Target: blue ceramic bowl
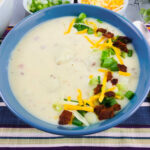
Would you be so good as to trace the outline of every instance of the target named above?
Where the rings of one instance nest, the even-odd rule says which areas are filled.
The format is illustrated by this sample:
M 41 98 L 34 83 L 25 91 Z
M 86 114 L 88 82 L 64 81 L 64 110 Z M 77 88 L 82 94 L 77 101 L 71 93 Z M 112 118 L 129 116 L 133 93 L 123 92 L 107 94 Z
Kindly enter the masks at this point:
M 99 7 L 87 5 L 75 4 L 67 5 L 58 6 L 46 9 L 36 13 L 26 18 L 13 29 L 7 36 L 1 46 L 0 51 L 0 91 L 3 99 L 11 111 L 24 121 L 32 126 L 45 131 L 52 133 L 64 135 L 82 135 L 94 133 L 102 131 L 117 125 L 126 119 L 134 113 L 145 99 L 148 93 L 150 84 L 150 49 L 146 41 L 140 32 L 136 29 L 134 25 L 119 15 L 111 11 Z M 39 24 L 51 19 L 54 19 L 59 17 L 68 16 L 76 16 L 82 12 L 86 12 L 87 16 L 103 20 L 113 25 L 119 29 L 124 32 L 124 34 L 133 39 L 133 44 L 138 56 L 141 71 L 140 72 L 140 76 L 138 84 L 134 98 L 128 103 L 126 107 L 113 118 L 105 121 L 101 123 L 97 123 L 86 127 L 65 127 L 63 126 L 50 124 L 39 119 L 35 117 L 24 109 L 19 103 L 13 94 L 10 87 L 8 79 L 8 65 L 11 53 L 20 40 L 21 40 L 26 33 Z

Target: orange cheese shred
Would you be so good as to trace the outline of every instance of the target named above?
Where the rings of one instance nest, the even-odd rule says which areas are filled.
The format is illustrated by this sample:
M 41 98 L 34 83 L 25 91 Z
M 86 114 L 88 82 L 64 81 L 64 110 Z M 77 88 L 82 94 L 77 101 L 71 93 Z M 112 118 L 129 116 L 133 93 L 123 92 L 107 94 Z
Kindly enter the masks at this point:
M 66 35 L 66 34 L 70 33 L 71 29 L 72 29 L 73 25 L 74 24 L 76 19 L 74 18 L 70 24 L 67 31 L 63 33 Z

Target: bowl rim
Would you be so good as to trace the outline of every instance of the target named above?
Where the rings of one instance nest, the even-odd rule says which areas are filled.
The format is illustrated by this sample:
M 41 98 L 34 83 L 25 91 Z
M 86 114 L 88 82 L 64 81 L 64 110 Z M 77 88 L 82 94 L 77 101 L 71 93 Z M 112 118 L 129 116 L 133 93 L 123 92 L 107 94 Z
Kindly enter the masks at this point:
M 11 107 L 5 98 L 2 93 L 2 90 L 0 86 L 0 92 L 1 96 L 6 104 L 13 113 L 20 118 L 25 122 L 34 127 L 47 132 L 60 135 L 84 135 L 91 134 L 105 130 L 114 126 L 115 126 L 123 121 L 133 114 L 139 107 L 145 99 L 149 91 L 150 87 L 147 87 L 145 91 L 145 96 L 144 94 L 143 99 L 139 100 L 141 101 L 135 105 L 132 110 L 131 110 L 127 113 L 123 114 L 122 117 L 118 118 L 112 122 L 103 126 L 100 128 L 93 129 L 83 130 L 64 130 L 54 129 L 56 130 L 49 128 L 47 130 L 47 128 L 35 123 L 36 122 L 26 119 L 26 117 L 21 114 L 19 114 L 12 108 Z M 97 6 L 90 5 L 78 4 L 73 4 L 75 5 L 69 4 L 60 5 L 53 7 L 47 8 L 43 10 L 37 12 L 32 15 L 29 16 L 23 19 L 20 23 L 15 26 L 13 30 L 15 31 L 17 27 L 21 26 L 23 24 L 27 21 L 27 22 L 31 19 L 35 17 L 33 16 L 38 16 L 38 14 L 43 13 L 46 11 L 50 11 L 52 9 L 57 9 L 61 7 L 66 7 L 77 6 L 90 7 L 94 8 L 103 9 L 104 11 L 108 11 L 109 13 L 113 13 L 113 15 L 118 16 L 122 17 L 121 18 L 125 23 L 130 25 L 134 31 L 135 31 L 139 34 L 141 38 L 144 42 L 148 50 L 149 54 L 150 54 L 150 48 L 148 44 L 145 39 L 141 33 L 133 24 L 123 17 L 117 13 L 111 11 L 107 9 Z M 12 31 L 10 31 L 2 44 L 1 49 L 5 42 L 5 40 L 6 42 L 9 35 L 10 35 Z M 38 118 L 35 119 L 43 122 L 43 121 Z M 148 85 L 150 85 L 150 80 L 148 80 Z M 32 114 L 30 114 L 31 116 L 32 118 Z M 1 54 L 1 50 L 0 52 Z M 45 121 L 44 123 L 46 123 Z

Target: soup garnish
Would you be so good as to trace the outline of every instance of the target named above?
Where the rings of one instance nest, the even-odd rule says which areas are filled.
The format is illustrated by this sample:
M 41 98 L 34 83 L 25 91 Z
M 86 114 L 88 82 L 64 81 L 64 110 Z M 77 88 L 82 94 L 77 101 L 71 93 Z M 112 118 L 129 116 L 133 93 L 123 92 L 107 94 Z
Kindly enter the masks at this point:
M 116 99 L 122 99 L 125 97 L 124 96 L 130 100 L 134 95 L 134 92 L 130 91 L 126 91 L 126 93 L 124 93 L 123 89 L 122 91 L 123 87 L 119 82 L 118 84 L 118 79 L 114 78 L 113 77 L 113 72 L 117 71 L 119 75 L 126 76 L 126 77 L 131 76 L 131 73 L 127 72 L 127 68 L 122 60 L 127 56 L 131 58 L 133 54 L 133 50 L 128 50 L 127 45 L 127 44 L 132 42 L 132 41 L 129 37 L 123 36 L 118 36 L 120 35 L 115 36 L 114 33 L 109 32 L 107 29 L 102 28 L 98 28 L 96 24 L 92 22 L 87 21 L 86 16 L 86 14 L 82 13 L 75 19 L 73 19 L 69 26 L 67 31 L 63 33 L 65 34 L 65 35 L 70 33 L 73 26 L 77 31 L 76 35 L 77 34 L 93 34 L 97 37 L 102 36 L 99 40 L 94 43 L 88 36 L 84 35 L 83 37 L 87 39 L 87 41 L 91 44 L 91 48 L 96 52 L 98 51 L 102 51 L 102 53 L 100 59 L 100 66 L 101 68 L 97 71 L 104 73 L 104 76 L 102 82 L 100 76 L 94 77 L 92 76 L 94 75 L 89 75 L 90 80 L 89 81 L 89 86 L 96 86 L 93 90 L 93 95 L 88 99 L 84 99 L 82 96 L 82 92 L 79 88 L 77 91 L 78 93 L 77 100 L 72 100 L 70 95 L 69 97 L 64 99 L 65 101 L 69 101 L 77 103 L 77 105 L 65 104 L 64 105 L 64 110 L 61 114 L 59 118 L 59 124 L 70 124 L 72 123 L 73 125 L 82 126 L 83 124 L 84 123 L 77 119 L 74 115 L 69 112 L 73 110 L 78 110 L 78 115 L 81 114 L 83 118 L 87 112 L 94 112 L 98 116 L 99 120 L 103 120 L 108 119 L 114 117 L 116 111 L 117 111 L 121 110 L 121 106 L 117 103 Z M 106 86 L 107 82 L 111 82 L 113 87 L 109 89 L 106 90 Z M 120 89 L 117 93 L 113 91 L 118 87 L 118 89 Z M 97 19 L 98 23 L 103 23 L 101 20 Z M 116 60 L 113 56 L 117 56 Z M 102 44 L 100 42 L 104 41 Z M 96 101 L 96 105 L 94 104 Z M 101 69 L 104 68 L 106 69 Z

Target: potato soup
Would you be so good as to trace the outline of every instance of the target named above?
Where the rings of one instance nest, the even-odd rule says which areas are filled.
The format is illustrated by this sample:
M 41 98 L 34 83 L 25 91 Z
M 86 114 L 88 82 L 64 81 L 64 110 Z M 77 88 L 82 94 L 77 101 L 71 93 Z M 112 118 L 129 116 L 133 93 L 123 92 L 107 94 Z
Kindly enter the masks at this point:
M 120 30 L 109 24 L 100 20 L 86 17 L 86 14 L 82 13 L 77 17 L 63 17 L 45 22 L 37 26 L 27 33 L 21 40 L 12 53 L 9 64 L 9 80 L 12 91 L 19 102 L 25 109 L 36 117 L 42 120 L 53 124 L 82 126 L 92 124 L 103 120 L 112 118 L 119 111 L 126 106 L 126 105 L 133 96 L 136 89 L 139 76 L 139 66 L 138 59 L 130 38 L 125 36 Z

